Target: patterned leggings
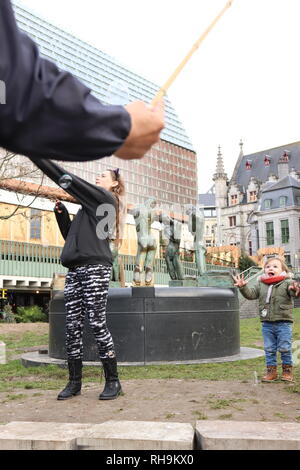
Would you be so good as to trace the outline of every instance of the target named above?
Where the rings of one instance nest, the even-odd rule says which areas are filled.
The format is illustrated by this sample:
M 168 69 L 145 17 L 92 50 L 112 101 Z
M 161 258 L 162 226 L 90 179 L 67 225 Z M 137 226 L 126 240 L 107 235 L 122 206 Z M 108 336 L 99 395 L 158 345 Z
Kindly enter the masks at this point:
M 89 323 L 93 331 L 99 353 L 100 360 L 110 357 L 115 357 L 115 351 L 112 337 L 106 325 L 106 308 L 109 284 L 111 272 L 111 267 L 99 265 L 87 265 L 71 268 L 67 273 L 64 292 L 66 315 L 66 337 L 67 355 L 68 359 L 82 359 L 83 355 L 83 349 L 82 338 L 85 314 L 88 314 Z

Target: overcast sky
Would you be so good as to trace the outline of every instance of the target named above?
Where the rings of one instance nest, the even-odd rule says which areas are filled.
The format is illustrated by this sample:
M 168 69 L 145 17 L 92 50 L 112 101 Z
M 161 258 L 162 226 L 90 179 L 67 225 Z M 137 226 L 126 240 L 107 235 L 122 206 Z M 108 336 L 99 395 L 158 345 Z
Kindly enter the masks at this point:
M 245 155 L 300 140 L 299 121 L 300 98 L 299 93 L 300 0 L 234 0 L 232 5 L 210 33 L 169 90 L 168 94 L 193 144 L 198 156 L 199 192 L 206 192 L 213 183 L 211 179 L 215 169 L 218 146 L 221 145 L 226 171 L 230 177 L 239 152 L 239 141 L 243 139 Z M 226 0 L 115 0 L 106 1 L 96 0 L 75 1 L 71 0 L 19 0 L 19 2 L 58 26 L 108 53 L 129 68 L 160 86 L 164 83 L 212 20 L 226 4 Z

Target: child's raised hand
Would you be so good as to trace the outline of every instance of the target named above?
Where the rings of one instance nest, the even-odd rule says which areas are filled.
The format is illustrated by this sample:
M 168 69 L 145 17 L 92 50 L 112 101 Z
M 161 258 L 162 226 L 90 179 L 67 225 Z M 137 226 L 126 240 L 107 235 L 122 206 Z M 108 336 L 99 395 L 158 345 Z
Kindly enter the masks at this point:
M 232 275 L 234 282 L 235 280 L 234 285 L 235 286 L 240 288 L 243 287 L 247 284 L 247 282 L 244 278 L 244 274 L 241 275 L 237 274 L 236 276 Z
M 293 282 L 293 283 L 289 285 L 288 289 L 290 290 L 294 290 L 295 292 L 295 296 L 298 297 L 300 293 L 300 287 L 298 282 L 294 281 Z

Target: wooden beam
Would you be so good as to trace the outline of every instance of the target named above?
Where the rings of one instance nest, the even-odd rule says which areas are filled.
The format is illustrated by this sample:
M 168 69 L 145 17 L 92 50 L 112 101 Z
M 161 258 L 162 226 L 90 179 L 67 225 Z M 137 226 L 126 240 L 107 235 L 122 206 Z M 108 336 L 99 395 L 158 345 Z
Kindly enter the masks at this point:
M 64 190 L 47 186 L 42 186 L 35 183 L 31 183 L 14 179 L 6 179 L 0 181 L 0 188 L 5 190 L 17 192 L 23 194 L 41 197 L 43 197 L 53 201 L 58 200 L 75 203 L 78 203 L 75 198 L 74 198 L 64 191 Z

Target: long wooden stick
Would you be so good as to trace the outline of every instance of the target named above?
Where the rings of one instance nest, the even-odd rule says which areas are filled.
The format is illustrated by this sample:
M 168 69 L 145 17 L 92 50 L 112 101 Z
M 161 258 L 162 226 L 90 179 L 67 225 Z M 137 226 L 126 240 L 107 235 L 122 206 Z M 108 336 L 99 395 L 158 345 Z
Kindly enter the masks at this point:
M 157 94 L 152 101 L 152 105 L 154 105 L 163 98 L 169 88 L 186 64 L 193 54 L 199 47 L 202 42 L 213 28 L 217 22 L 223 15 L 228 8 L 233 4 L 233 0 L 229 0 L 221 11 L 212 22 L 208 27 L 202 34 L 193 46 L 189 52 L 165 83 L 160 89 Z

